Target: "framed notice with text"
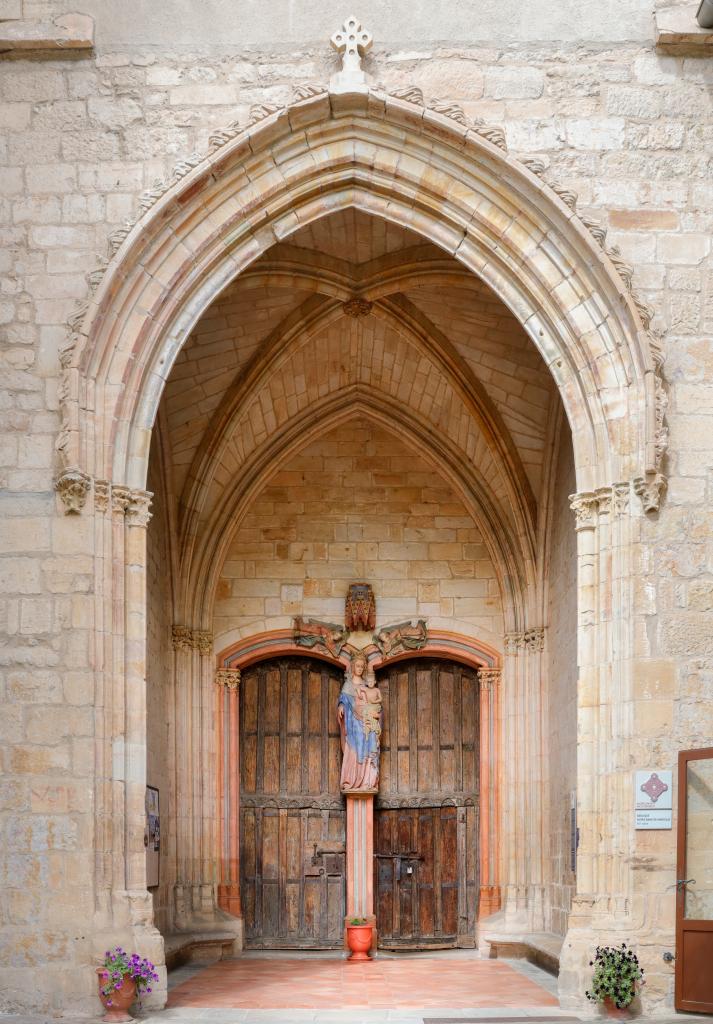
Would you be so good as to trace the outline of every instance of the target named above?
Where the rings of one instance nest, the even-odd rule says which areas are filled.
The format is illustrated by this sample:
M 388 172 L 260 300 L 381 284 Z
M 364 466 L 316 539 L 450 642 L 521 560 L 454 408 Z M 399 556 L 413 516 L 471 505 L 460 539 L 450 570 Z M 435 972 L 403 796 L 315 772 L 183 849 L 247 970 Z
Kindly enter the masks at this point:
M 635 829 L 640 830 L 672 829 L 672 804 L 673 776 L 672 771 L 661 770 L 657 771 L 635 771 Z

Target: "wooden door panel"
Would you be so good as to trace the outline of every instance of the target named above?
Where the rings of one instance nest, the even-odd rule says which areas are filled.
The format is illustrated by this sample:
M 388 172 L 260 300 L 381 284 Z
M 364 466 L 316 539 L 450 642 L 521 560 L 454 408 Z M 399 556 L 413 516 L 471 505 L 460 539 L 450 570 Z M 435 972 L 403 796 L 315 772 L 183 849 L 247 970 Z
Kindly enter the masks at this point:
M 465 808 L 443 807 L 384 809 L 375 812 L 375 884 L 377 923 L 380 942 L 385 947 L 453 946 L 467 943 L 468 930 L 475 926 L 474 884 L 467 885 L 463 853 L 459 851 L 459 836 L 466 834 Z
M 389 667 L 378 676 L 384 702 L 380 791 L 376 801 L 375 824 L 375 885 L 378 934 L 382 946 L 473 946 L 477 914 L 478 824 L 479 690 L 476 672 L 458 664 L 437 660 L 416 659 Z M 409 863 L 406 853 L 415 856 Z
M 260 664 L 243 672 L 240 700 L 241 797 L 240 862 L 246 945 L 253 948 L 338 948 L 342 943 L 345 897 L 345 814 L 339 792 L 339 735 L 335 710 L 342 679 L 341 672 L 323 663 L 307 659 L 280 659 Z

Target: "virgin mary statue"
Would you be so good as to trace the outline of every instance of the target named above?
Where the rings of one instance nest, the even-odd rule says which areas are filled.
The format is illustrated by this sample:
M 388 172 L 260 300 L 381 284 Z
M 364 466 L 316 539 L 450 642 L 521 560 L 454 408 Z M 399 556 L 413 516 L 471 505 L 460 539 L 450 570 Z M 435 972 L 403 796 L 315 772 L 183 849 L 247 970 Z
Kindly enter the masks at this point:
M 337 711 L 340 730 L 343 756 L 341 774 L 341 792 L 346 793 L 360 792 L 375 793 L 378 789 L 382 702 L 381 695 L 373 677 L 366 679 L 367 663 L 363 655 L 357 654 L 353 658 L 340 694 Z

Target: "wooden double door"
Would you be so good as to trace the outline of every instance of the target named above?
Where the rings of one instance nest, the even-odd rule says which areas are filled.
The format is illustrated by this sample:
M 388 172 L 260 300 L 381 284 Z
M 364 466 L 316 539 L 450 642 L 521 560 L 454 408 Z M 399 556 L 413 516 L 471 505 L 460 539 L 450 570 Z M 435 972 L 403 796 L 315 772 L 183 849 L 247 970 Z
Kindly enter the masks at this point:
M 478 890 L 478 817 L 479 691 L 477 675 L 472 669 L 444 660 L 415 659 L 397 663 L 381 672 L 378 680 L 384 701 L 380 791 L 376 800 L 374 890 L 379 945 L 386 948 L 428 948 L 474 945 Z
M 339 789 L 341 754 L 336 708 L 343 677 L 342 670 L 312 658 L 276 658 L 244 670 L 240 690 L 240 876 L 247 948 L 340 948 L 343 943 L 346 884 L 345 805 Z M 478 772 L 478 685 L 476 672 L 451 662 L 415 659 L 383 670 L 377 679 L 384 701 L 380 789 L 374 813 L 374 898 L 380 946 L 414 948 L 473 945 L 477 910 Z

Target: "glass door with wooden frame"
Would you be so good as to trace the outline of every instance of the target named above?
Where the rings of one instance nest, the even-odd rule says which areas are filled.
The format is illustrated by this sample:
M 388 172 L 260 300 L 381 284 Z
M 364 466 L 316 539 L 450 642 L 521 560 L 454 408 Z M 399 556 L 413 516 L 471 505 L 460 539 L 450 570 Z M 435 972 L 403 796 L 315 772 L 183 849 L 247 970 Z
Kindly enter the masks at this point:
M 690 1012 L 713 1013 L 713 747 L 688 751 L 679 753 L 679 807 L 677 847 L 676 968 L 675 1009 Z

